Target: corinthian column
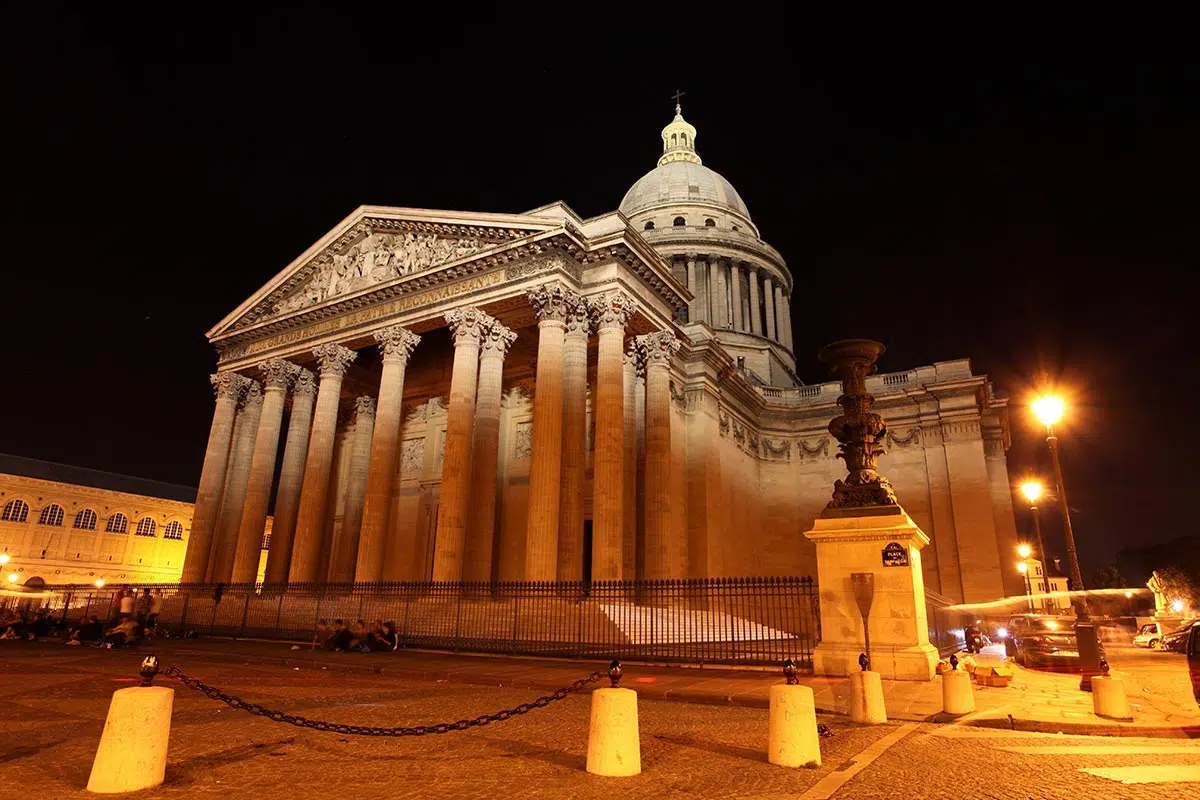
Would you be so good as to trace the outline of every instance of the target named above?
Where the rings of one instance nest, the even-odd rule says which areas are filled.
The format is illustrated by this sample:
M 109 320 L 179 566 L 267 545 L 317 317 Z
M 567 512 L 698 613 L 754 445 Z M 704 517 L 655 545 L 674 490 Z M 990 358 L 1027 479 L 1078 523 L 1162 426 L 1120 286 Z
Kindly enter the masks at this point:
M 568 303 L 564 349 L 563 393 L 563 431 L 561 488 L 557 566 L 557 580 L 562 581 L 581 581 L 583 576 L 583 493 L 586 464 L 587 378 L 587 353 L 590 328 L 588 306 L 582 298 L 574 297 Z
M 774 299 L 777 335 L 777 340 L 782 344 L 787 346 L 788 338 L 786 327 L 786 313 L 784 307 L 784 296 L 782 286 L 776 286 Z
M 190 537 L 185 555 L 181 581 L 185 583 L 201 583 L 206 579 L 216 524 L 219 516 L 235 417 L 239 400 L 249 380 L 233 372 L 220 372 L 209 377 L 217 398 L 195 503 Z
M 317 390 L 316 377 L 310 370 L 300 368 L 296 376 L 292 394 L 292 405 L 277 495 L 264 581 L 264 585 L 281 585 L 287 582 L 293 547 L 293 542 L 306 460 L 315 398 Z
M 637 509 L 637 414 L 636 393 L 638 382 L 639 358 L 633 345 L 623 357 L 623 386 L 624 392 L 623 405 L 623 470 L 622 474 L 623 502 L 622 564 L 620 579 L 631 580 L 636 577 Z
M 464 559 L 463 580 L 481 582 L 491 580 L 493 547 L 495 528 L 503 365 L 505 356 L 518 334 L 494 320 L 486 331 L 481 346 L 475 418 L 469 519 Z
M 322 561 L 320 549 L 325 528 L 331 465 L 337 431 L 339 402 L 342 383 L 346 369 L 356 356 L 356 352 L 340 345 L 326 344 L 314 348 L 313 353 L 320 365 L 320 380 L 307 456 L 296 527 L 289 580 L 295 583 L 313 582 L 318 579 L 318 570 Z
M 730 280 L 732 292 L 732 311 L 733 317 L 732 324 L 734 329 L 742 332 L 745 328 L 743 321 L 742 306 L 741 278 L 740 269 L 736 263 L 731 261 L 730 264 Z
M 210 566 L 209 581 L 213 583 L 227 583 L 231 580 L 238 534 L 245 501 L 258 425 L 263 407 L 262 386 L 256 381 L 251 381 L 243 398 L 239 416 L 241 420 L 235 426 L 236 433 L 231 450 L 213 560 Z
M 346 583 L 354 581 L 359 547 L 359 534 L 363 517 L 364 495 L 367 482 L 373 431 L 375 426 L 376 401 L 368 396 L 361 396 L 356 399 L 354 432 L 349 449 L 345 501 L 341 527 L 333 544 L 330 559 L 329 582 Z
M 693 298 L 688 304 L 688 319 L 690 323 L 702 321 L 704 317 L 697 278 L 696 263 L 696 254 L 690 252 L 687 256 L 687 271 L 688 289 L 693 293 Z
M 527 295 L 539 319 L 539 335 L 534 406 L 528 516 L 527 526 L 525 579 L 532 581 L 554 581 L 557 575 L 558 528 L 561 481 L 563 417 L 563 377 L 566 318 L 570 313 L 578 296 L 559 283 L 549 283 L 530 290 Z
M 460 308 L 446 313 L 455 350 L 449 396 L 434 556 L 433 581 L 462 581 L 465 537 L 471 470 L 472 446 L 481 340 L 494 319 L 475 308 Z
M 421 338 L 399 325 L 374 333 L 384 359 L 371 448 L 354 580 L 358 582 L 382 581 L 393 484 L 397 473 L 398 444 L 402 420 L 402 400 L 407 361 Z
M 299 371 L 299 367 L 284 360 L 276 359 L 258 365 L 265 388 L 257 434 L 254 443 L 246 492 L 236 542 L 231 580 L 235 583 L 253 583 L 256 579 L 279 441 L 287 390 Z
M 749 297 L 750 329 L 751 333 L 758 335 L 762 335 L 762 321 L 759 294 L 758 271 L 751 267 L 747 273 L 749 286 Z
M 777 340 L 777 332 L 775 314 L 775 302 L 774 298 L 775 294 L 772 279 L 769 277 L 764 277 L 763 286 L 763 302 L 765 314 L 766 336 L 772 340 Z
M 680 343 L 670 331 L 660 331 L 637 337 L 637 346 L 646 363 L 646 405 L 645 420 L 646 454 L 645 458 L 646 532 L 645 541 L 646 579 L 664 579 L 674 577 L 670 556 L 671 550 L 669 538 L 671 509 L 670 496 L 671 443 L 669 365 L 671 356 Z
M 592 577 L 596 580 L 618 580 L 622 575 L 625 490 L 624 484 L 625 441 L 625 393 L 624 336 L 626 324 L 637 308 L 631 296 L 619 290 L 613 290 L 592 298 L 590 302 L 594 323 L 598 333 L 597 375 L 595 397 L 595 428 L 593 466 L 593 534 Z

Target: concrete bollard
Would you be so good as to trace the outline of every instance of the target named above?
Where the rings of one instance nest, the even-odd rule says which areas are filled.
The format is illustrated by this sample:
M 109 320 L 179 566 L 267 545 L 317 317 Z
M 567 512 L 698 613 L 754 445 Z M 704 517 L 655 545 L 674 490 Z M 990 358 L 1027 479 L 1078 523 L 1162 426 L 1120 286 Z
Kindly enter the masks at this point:
M 1117 720 L 1132 720 L 1133 718 L 1121 679 L 1110 675 L 1092 677 L 1092 687 L 1094 710 L 1095 715 Z
M 769 688 L 769 704 L 768 756 L 770 763 L 786 767 L 821 767 L 821 757 L 815 710 L 814 691 L 809 687 L 798 685 L 774 685 Z
M 862 671 L 850 674 L 850 718 L 853 722 L 865 724 L 884 724 L 887 718 L 880 674 L 872 671 Z
M 174 695 L 174 690 L 166 687 L 145 686 L 122 689 L 114 692 L 86 790 L 95 793 L 124 793 L 159 786 L 164 779 Z
M 972 677 L 970 673 L 960 670 L 952 670 L 941 675 L 944 713 L 957 716 L 972 713 L 976 710 L 972 684 Z
M 611 688 L 596 689 L 592 694 L 586 771 L 593 774 L 608 777 L 626 777 L 640 774 L 640 739 L 637 706 L 637 693 L 632 690 L 619 688 L 621 669 L 619 662 L 614 660 L 610 666 L 609 673 Z

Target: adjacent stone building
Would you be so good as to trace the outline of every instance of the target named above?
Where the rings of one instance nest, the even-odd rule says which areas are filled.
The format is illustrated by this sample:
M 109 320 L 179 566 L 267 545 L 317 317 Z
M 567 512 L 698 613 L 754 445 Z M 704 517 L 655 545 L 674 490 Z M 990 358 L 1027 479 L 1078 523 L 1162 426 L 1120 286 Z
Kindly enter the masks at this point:
M 216 404 L 183 573 L 185 581 L 253 581 L 269 498 L 277 492 L 265 579 L 268 583 L 399 580 L 573 580 L 813 574 L 813 550 L 802 534 L 823 507 L 842 468 L 826 426 L 834 413 L 838 384 L 801 385 L 795 353 L 808 360 L 827 337 L 792 325 L 794 279 L 782 256 L 763 239 L 735 188 L 700 161 L 695 131 L 676 107 L 657 166 L 633 185 L 616 211 L 585 220 L 558 202 L 519 215 L 363 206 L 337 225 L 207 333 L 217 352 Z M 1023 591 L 1013 556 L 1016 540 L 1007 464 L 1007 402 L 961 358 L 869 379 L 890 428 L 890 451 L 881 464 L 907 511 L 933 540 L 923 559 L 927 587 L 955 600 L 980 601 Z

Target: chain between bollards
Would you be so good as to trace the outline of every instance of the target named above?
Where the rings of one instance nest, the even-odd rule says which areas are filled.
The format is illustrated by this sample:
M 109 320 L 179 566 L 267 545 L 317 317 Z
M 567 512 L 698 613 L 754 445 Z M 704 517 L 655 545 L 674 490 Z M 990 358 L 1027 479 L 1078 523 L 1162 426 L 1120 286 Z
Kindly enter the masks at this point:
M 381 727 L 344 724 L 311 719 L 263 707 L 259 704 L 247 702 L 186 674 L 173 665 L 165 668 L 166 676 L 175 678 L 185 685 L 231 707 L 274 721 L 312 729 L 349 735 L 402 737 L 444 733 L 469 729 L 518 716 L 538 708 L 543 708 L 602 679 L 606 673 L 598 671 L 550 694 L 502 711 L 456 722 L 414 726 Z M 139 673 L 143 679 L 142 686 L 148 686 L 159 671 L 158 657 L 151 655 L 143 659 Z M 617 689 L 622 673 L 620 662 L 615 659 L 610 665 L 607 674 L 613 687 Z

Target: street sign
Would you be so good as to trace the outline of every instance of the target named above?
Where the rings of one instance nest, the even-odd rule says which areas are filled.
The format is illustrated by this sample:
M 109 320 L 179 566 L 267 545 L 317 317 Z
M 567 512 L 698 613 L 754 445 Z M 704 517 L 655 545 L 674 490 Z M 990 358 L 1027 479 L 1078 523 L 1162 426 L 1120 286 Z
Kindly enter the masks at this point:
M 895 542 L 891 542 L 886 545 L 882 552 L 882 564 L 886 567 L 896 567 L 909 566 L 910 563 L 907 549 Z

